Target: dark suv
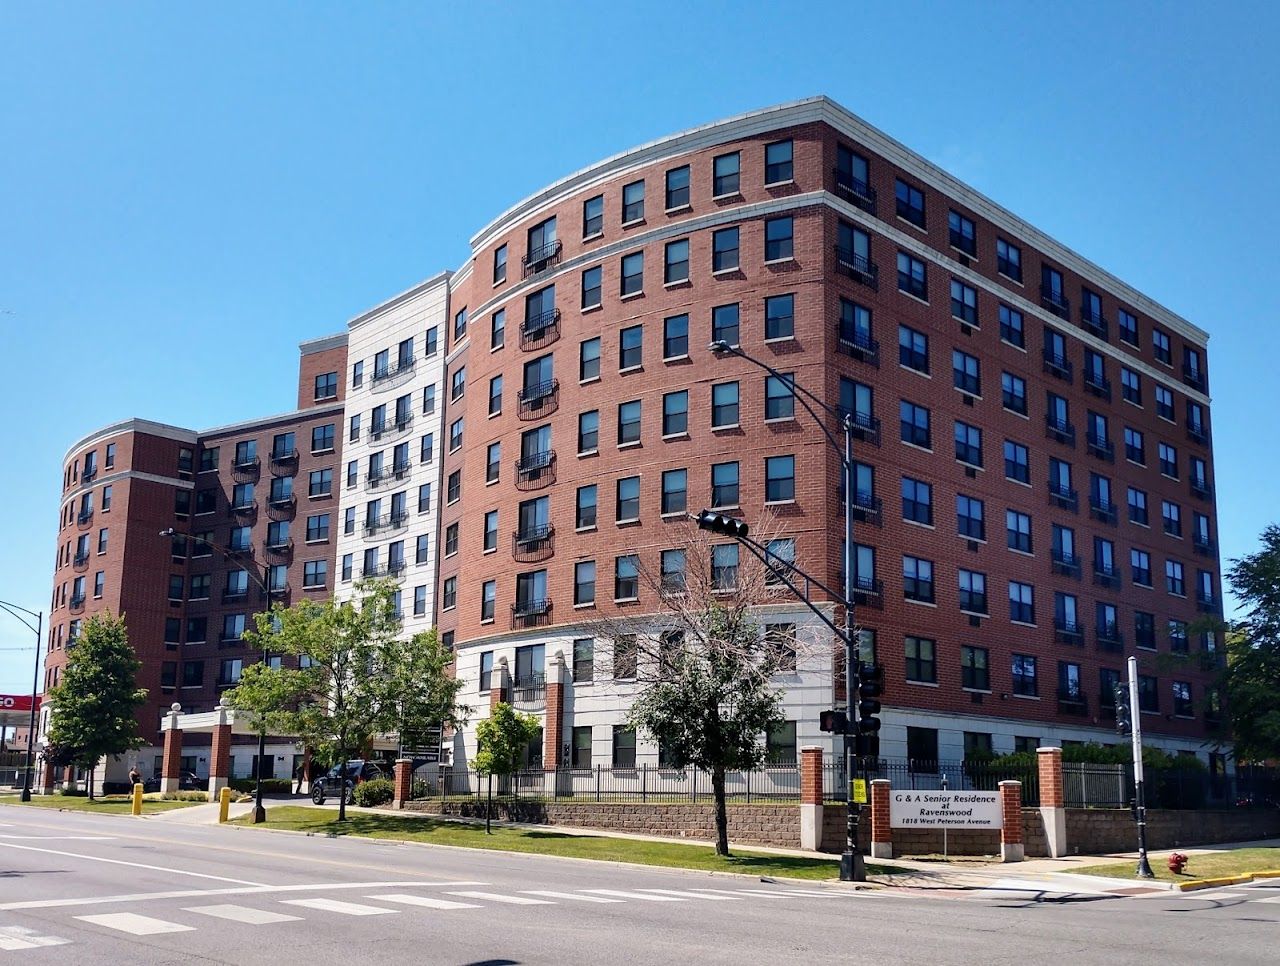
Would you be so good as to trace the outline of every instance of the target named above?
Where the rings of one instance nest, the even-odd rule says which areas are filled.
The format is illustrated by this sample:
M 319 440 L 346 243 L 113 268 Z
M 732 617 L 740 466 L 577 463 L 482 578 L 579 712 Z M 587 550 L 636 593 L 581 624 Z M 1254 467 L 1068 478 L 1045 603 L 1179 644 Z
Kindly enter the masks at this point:
M 347 805 L 354 802 L 354 786 L 366 781 L 386 777 L 383 769 L 377 762 L 355 759 L 348 761 L 344 785 Z M 311 799 L 317 805 L 323 804 L 328 796 L 337 794 L 342 766 L 337 764 L 322 776 L 313 781 L 311 787 Z

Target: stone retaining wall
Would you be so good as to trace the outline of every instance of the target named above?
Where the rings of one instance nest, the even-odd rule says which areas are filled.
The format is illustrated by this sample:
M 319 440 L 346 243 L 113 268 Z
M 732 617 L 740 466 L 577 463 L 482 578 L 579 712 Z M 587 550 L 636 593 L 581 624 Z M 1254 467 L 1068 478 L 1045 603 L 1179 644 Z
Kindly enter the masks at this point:
M 1280 837 L 1280 809 L 1243 808 L 1227 810 L 1149 810 L 1147 830 L 1148 849 L 1158 850 Z M 1135 851 L 1137 846 L 1136 826 L 1128 809 L 1066 809 L 1068 850 L 1073 853 L 1102 853 Z

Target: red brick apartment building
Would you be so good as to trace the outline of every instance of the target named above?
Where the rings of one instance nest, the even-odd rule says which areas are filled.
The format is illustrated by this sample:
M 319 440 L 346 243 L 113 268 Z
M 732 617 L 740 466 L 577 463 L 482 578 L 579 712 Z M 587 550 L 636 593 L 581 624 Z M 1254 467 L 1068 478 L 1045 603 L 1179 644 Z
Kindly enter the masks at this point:
M 1144 732 L 1167 749 L 1217 756 L 1216 639 L 1196 622 L 1221 611 L 1205 333 L 824 97 L 733 117 L 643 145 L 577 171 L 510 208 L 473 237 L 467 262 L 448 278 L 441 406 L 423 410 L 438 429 L 438 526 L 430 616 L 455 648 L 466 701 L 483 710 L 496 692 L 545 717 L 543 765 L 635 764 L 659 752 L 623 725 L 634 683 L 603 679 L 589 627 L 602 614 L 633 617 L 641 631 L 656 609 L 635 577 L 639 561 L 656 568 L 681 516 L 711 506 L 754 522 L 767 510 L 786 527 L 777 549 L 832 587 L 842 581 L 843 505 L 840 460 L 792 394 L 789 379 L 855 419 L 855 580 L 864 656 L 882 663 L 888 681 L 881 754 L 935 761 L 1064 741 L 1113 740 L 1112 686 L 1130 653 L 1139 655 Z M 126 611 L 153 692 L 141 723 L 148 738 L 171 699 L 205 709 L 216 701 L 221 662 L 241 652 L 217 639 L 224 620 L 253 608 L 221 599 L 226 566 L 185 556 L 149 535 L 169 526 L 226 537 L 243 521 L 261 564 L 275 510 L 265 488 L 277 475 L 297 480 L 286 579 L 290 594 L 331 592 L 333 583 L 308 583 L 302 567 L 323 558 L 334 577 L 334 544 L 304 541 L 303 522 L 328 511 L 307 493 L 307 475 L 330 467 L 337 500 L 342 397 L 353 373 L 338 339 L 304 355 L 299 413 L 201 434 L 137 421 L 107 428 L 74 445 L 66 459 L 48 683 L 55 681 L 75 622 L 101 605 Z M 767 739 L 779 757 L 819 741 L 818 712 L 835 701 L 836 667 L 821 653 L 781 677 L 788 723 Z M 814 634 L 814 618 L 798 603 L 772 606 L 760 620 L 778 634 Z M 710 341 L 724 340 L 789 377 L 779 381 L 743 359 L 712 355 Z M 251 475 L 258 507 L 240 522 L 225 506 Z M 269 459 L 274 435 L 292 430 L 300 455 L 278 467 Z M 312 429 L 338 424 L 331 452 L 309 452 Z M 256 437 L 260 465 L 237 468 L 236 447 Z M 473 725 L 454 738 L 453 760 L 463 764 L 473 750 Z M 208 526 L 182 506 L 214 490 Z M 210 575 L 209 599 L 192 602 L 191 579 Z M 200 459 L 214 446 L 221 457 L 203 486 Z M 362 321 L 361 341 L 377 349 L 376 321 Z M 717 548 L 715 566 L 733 566 L 735 546 Z M 205 643 L 190 642 L 188 625 L 206 619 Z M 101 491 L 110 480 L 115 491 L 110 522 Z M 331 396 L 312 387 L 336 372 Z

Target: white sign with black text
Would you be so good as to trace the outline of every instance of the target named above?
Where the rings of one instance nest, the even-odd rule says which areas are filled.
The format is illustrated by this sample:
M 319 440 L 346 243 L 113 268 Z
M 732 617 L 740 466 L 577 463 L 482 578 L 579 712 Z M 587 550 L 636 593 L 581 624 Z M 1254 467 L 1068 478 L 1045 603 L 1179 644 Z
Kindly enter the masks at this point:
M 939 829 L 958 828 L 999 829 L 1003 826 L 999 792 L 981 791 L 941 791 L 893 790 L 890 799 L 890 827 Z

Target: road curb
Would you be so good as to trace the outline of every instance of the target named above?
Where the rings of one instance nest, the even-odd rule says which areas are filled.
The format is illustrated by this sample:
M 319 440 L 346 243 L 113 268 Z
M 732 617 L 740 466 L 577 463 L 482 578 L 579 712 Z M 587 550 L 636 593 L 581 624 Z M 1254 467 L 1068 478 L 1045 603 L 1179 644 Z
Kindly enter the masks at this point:
M 1174 889 L 1183 892 L 1188 892 L 1224 886 L 1244 884 L 1259 879 L 1265 879 L 1280 878 L 1280 870 L 1263 870 L 1255 872 L 1232 876 L 1215 877 L 1174 884 Z

